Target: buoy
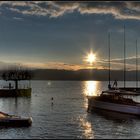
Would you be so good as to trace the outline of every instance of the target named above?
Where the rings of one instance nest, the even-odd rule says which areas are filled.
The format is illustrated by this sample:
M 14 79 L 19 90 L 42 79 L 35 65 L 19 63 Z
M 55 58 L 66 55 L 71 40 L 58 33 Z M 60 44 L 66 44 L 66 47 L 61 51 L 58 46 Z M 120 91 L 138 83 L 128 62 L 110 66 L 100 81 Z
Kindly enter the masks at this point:
M 53 96 L 51 99 L 52 103 L 51 101 L 51 106 L 53 106 Z

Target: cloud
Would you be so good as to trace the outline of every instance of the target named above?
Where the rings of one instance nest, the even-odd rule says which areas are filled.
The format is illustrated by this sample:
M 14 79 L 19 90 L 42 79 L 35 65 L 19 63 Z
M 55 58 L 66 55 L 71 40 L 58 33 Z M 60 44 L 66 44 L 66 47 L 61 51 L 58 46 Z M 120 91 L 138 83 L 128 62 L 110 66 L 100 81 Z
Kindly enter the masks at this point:
M 39 62 L 7 62 L 1 61 L 0 64 L 0 70 L 3 69 L 17 68 L 21 67 L 19 68 L 34 69 L 57 69 L 72 70 L 89 69 L 108 69 L 108 60 L 97 60 L 93 65 L 89 65 L 88 63 L 79 64 L 75 64 L 60 62 L 45 62 L 47 63 Z M 119 58 L 121 59 L 112 59 L 111 62 L 111 69 L 114 70 L 122 70 L 124 67 L 123 59 Z M 127 60 L 130 60 L 126 62 L 126 70 L 136 70 L 136 66 L 135 62 L 131 63 L 128 62 L 131 60 L 135 61 L 135 58 L 132 57 L 132 60 L 130 57 L 130 59 L 128 58 Z M 140 69 L 140 66 L 138 66 L 138 69 Z
M 59 69 L 72 70 L 76 70 L 84 68 L 83 67 L 82 65 L 70 64 L 66 63 L 68 64 L 61 62 L 53 62 L 39 63 L 29 63 L 31 62 L 27 63 L 29 62 L 23 62 L 25 63 L 21 63 L 21 66 L 29 68 L 34 68 L 49 69 Z
M 54 1 L 11 1 L 1 1 L 0 4 L 1 8 L 0 12 L 4 12 L 4 10 L 10 10 L 8 11 L 19 13 L 25 15 L 45 16 L 56 18 L 64 15 L 69 13 L 78 12 L 81 14 L 93 14 L 108 15 L 112 15 L 114 18 L 119 19 L 132 19 L 139 20 L 140 18 L 140 2 L 130 2 L 126 1 L 122 2 L 110 2 L 108 1 L 96 2 L 72 2 L 67 1 L 69 2 L 60 1 L 62 2 Z
M 10 62 L 0 61 L 0 70 L 5 69 L 17 68 L 21 67 L 19 68 L 35 69 L 58 69 L 73 70 L 78 70 L 83 68 L 86 66 L 75 64 L 71 64 L 60 62 L 48 62 L 44 63 L 40 62 Z
M 118 69 L 119 70 L 124 68 L 124 58 L 115 58 L 117 59 L 112 59 L 110 60 L 111 68 L 112 69 Z M 126 57 L 126 69 L 129 70 L 136 70 L 136 56 L 132 56 L 130 57 Z M 97 67 L 101 66 L 105 69 L 108 69 L 108 59 L 102 59 L 104 60 L 99 60 L 97 61 L 98 65 Z M 140 56 L 138 56 L 137 59 L 138 62 L 140 62 Z M 140 67 L 138 64 L 138 69 L 140 69 Z
M 23 21 L 23 18 L 18 17 L 14 17 L 12 18 L 19 21 Z
M 21 64 L 19 63 L 13 63 L 0 61 L 0 70 L 13 68 L 17 67 Z

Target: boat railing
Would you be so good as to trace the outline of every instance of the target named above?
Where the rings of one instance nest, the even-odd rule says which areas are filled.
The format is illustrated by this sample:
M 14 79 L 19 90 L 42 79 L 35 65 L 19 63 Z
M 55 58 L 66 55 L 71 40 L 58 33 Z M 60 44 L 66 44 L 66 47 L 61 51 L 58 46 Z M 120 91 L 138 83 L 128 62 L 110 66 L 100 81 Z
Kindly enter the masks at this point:
M 105 90 L 107 91 L 102 91 L 101 95 L 105 94 L 116 95 L 121 95 L 124 96 L 122 95 L 135 96 L 140 96 L 140 93 L 135 92 L 131 91 L 121 90 Z

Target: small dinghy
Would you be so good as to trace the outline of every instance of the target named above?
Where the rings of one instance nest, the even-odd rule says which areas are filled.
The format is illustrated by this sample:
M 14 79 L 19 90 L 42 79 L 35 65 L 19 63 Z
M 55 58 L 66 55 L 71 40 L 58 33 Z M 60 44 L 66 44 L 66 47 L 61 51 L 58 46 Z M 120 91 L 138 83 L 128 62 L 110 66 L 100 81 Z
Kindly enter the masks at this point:
M 32 118 L 30 116 L 29 118 L 23 117 L 23 118 L 19 116 L 11 115 L 1 112 L 0 113 L 0 126 L 4 126 L 17 127 L 26 127 L 31 126 L 32 122 Z

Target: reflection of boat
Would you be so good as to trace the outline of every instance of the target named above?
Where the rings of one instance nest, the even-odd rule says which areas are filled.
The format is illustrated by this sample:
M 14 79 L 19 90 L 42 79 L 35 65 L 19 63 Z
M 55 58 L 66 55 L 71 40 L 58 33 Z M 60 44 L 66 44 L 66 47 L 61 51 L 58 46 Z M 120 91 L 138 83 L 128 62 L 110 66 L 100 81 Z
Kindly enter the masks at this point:
M 32 118 L 31 117 L 29 118 L 23 118 L 18 116 L 6 114 L 7 113 L 0 112 L 0 126 L 8 126 L 21 127 L 30 126 L 32 123 Z
M 126 122 L 130 122 L 135 119 L 140 119 L 139 117 L 134 115 L 121 113 L 107 110 L 95 109 L 94 110 L 94 115 L 96 112 L 97 115 L 102 116 L 106 119 L 109 120 L 111 120 L 122 123 Z
M 113 90 L 106 90 L 108 91 L 103 91 L 100 96 L 98 96 L 88 97 L 88 111 L 91 111 L 95 109 L 100 109 L 112 111 L 123 113 L 129 114 L 138 115 L 140 116 L 140 103 L 136 102 L 132 99 L 133 96 L 137 96 L 140 95 L 139 93 L 127 91 Z
M 0 97 L 23 97 L 21 96 L 30 97 L 31 95 L 31 88 L 27 88 L 25 89 L 16 89 L 18 90 L 14 89 L 0 89 Z

